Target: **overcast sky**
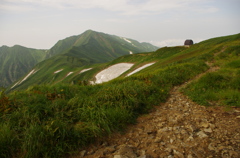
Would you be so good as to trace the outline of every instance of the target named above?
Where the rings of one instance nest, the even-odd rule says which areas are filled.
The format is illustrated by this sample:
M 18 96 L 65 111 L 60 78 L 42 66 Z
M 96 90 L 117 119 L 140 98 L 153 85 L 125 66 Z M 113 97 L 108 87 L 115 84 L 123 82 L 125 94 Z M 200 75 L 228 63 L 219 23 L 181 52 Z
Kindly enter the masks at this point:
M 11 46 L 17 44 L 28 47 L 42 49 L 49 49 L 59 40 L 74 35 L 78 35 L 89 29 L 97 31 L 137 40 L 141 42 L 149 42 L 157 46 L 165 46 L 182 45 L 185 39 L 193 39 L 194 43 L 214 37 L 229 35 L 240 33 L 240 0 L 0 0 L 0 46 L 4 45 Z

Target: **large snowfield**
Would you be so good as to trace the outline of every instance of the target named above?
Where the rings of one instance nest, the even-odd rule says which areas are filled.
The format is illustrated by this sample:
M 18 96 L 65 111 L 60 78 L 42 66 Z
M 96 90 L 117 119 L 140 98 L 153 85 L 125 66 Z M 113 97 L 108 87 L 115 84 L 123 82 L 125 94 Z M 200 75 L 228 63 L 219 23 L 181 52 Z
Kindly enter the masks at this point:
M 130 63 L 118 63 L 120 64 L 116 64 L 109 67 L 105 69 L 100 72 L 95 76 L 96 78 L 95 84 L 97 84 L 109 81 L 119 76 L 123 73 L 131 68 L 134 64 Z
M 150 64 L 146 64 L 140 67 L 127 75 L 128 76 L 129 76 L 137 72 L 138 72 L 143 69 L 154 64 L 155 63 L 148 63 Z
M 134 64 L 130 63 L 118 63 L 120 64 L 116 64 L 109 67 L 105 69 L 100 72 L 95 76 L 96 78 L 95 84 L 97 84 L 109 81 L 120 76 L 123 73 L 131 68 Z M 155 63 L 148 63 L 150 64 L 146 64 L 140 67 L 127 75 L 128 76 L 129 76 L 137 72 L 138 72 L 143 69 L 154 64 Z

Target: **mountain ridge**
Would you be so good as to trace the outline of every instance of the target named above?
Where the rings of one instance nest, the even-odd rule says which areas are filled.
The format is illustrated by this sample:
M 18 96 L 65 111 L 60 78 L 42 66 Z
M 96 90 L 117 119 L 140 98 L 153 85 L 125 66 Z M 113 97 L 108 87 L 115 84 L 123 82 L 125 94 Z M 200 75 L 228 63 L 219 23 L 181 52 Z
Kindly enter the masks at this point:
M 0 47 L 0 86 L 2 87 L 6 87 L 14 82 L 25 74 L 37 63 L 43 60 L 45 56 L 45 54 L 47 50 L 40 50 L 32 48 L 28 48 L 23 46 L 18 45 L 14 45 L 13 47 L 4 46 Z
M 44 60 L 38 63 L 32 70 L 39 70 L 39 71 L 30 75 L 30 79 L 34 75 L 39 74 L 38 79 L 33 79 L 37 81 L 36 84 L 45 83 L 48 81 L 52 81 L 57 82 L 56 80 L 63 80 L 59 78 L 65 76 L 57 74 L 56 78 L 52 79 L 48 76 L 52 76 L 53 72 L 54 72 L 60 69 L 64 69 L 62 73 L 68 69 L 75 69 L 89 65 L 103 63 L 111 61 L 121 56 L 126 55 L 145 52 L 155 51 L 158 47 L 152 45 L 148 43 L 139 43 L 138 41 L 127 38 L 94 31 L 88 30 L 83 33 L 79 35 L 67 37 L 67 38 L 60 40 L 50 49 L 46 51 L 46 55 Z M 17 86 L 19 85 L 15 83 L 13 87 Z
M 154 46 L 150 44 L 145 45 L 145 42 L 142 47 L 142 45 L 134 40 L 131 41 L 137 44 L 136 48 L 130 45 L 125 42 L 125 46 L 121 46 L 120 41 L 123 43 L 124 40 L 121 41 L 121 38 L 117 36 L 104 33 L 98 32 L 92 30 L 88 30 L 79 35 L 74 35 L 60 40 L 54 45 L 49 49 L 40 49 L 28 48 L 24 46 L 19 45 L 15 45 L 11 47 L 3 45 L 0 49 L 1 60 L 0 77 L 1 77 L 0 86 L 6 87 L 8 86 L 20 78 L 28 72 L 37 64 L 43 61 L 58 55 L 60 56 L 55 58 L 57 59 L 55 60 L 50 59 L 54 62 L 59 62 L 63 59 L 63 63 L 68 64 L 67 62 L 72 62 L 75 66 L 79 61 L 80 65 L 86 65 L 94 63 L 98 63 L 107 62 L 116 58 L 123 55 L 129 54 L 128 48 L 135 53 L 151 51 L 155 50 L 159 47 Z M 44 53 L 41 55 L 38 53 L 40 52 Z M 13 52 L 17 55 L 13 56 Z M 37 53 L 32 53 L 30 52 L 39 52 Z M 7 54 L 6 52 L 12 52 Z M 15 72 L 18 75 L 14 75 Z M 17 58 L 14 56 L 19 56 Z M 50 63 L 46 65 L 51 65 Z M 26 61 L 23 59 L 26 58 Z
M 41 69 L 34 76 L 30 76 L 28 81 L 23 82 L 23 84 L 18 87 L 13 87 L 17 89 L 25 87 L 26 88 L 31 85 L 38 84 L 53 84 L 65 83 L 70 84 L 68 83 L 89 82 L 94 83 L 96 74 L 100 71 L 107 67 L 120 62 L 135 63 L 129 71 L 133 71 L 142 65 L 150 63 L 157 62 L 157 63 L 152 65 L 153 68 L 158 65 L 159 61 L 163 61 L 171 56 L 171 61 L 179 61 L 187 56 L 190 58 L 197 56 L 198 50 L 208 50 L 212 46 L 207 43 L 216 43 L 216 46 L 223 42 L 232 41 L 233 39 L 228 37 L 234 37 L 238 38 L 238 34 L 236 35 L 229 36 L 223 37 L 213 38 L 199 43 L 194 45 L 189 48 L 183 46 L 171 47 L 164 47 L 157 50 L 149 54 L 150 53 L 130 54 L 128 51 L 127 54 L 115 59 L 110 62 L 103 64 L 96 62 L 96 58 L 90 58 L 86 52 L 84 58 L 78 58 L 75 53 L 75 51 L 78 52 L 78 47 L 74 47 L 66 52 L 49 59 L 48 58 L 49 62 L 44 61 L 38 65 L 35 69 Z M 132 41 L 128 41 L 128 39 L 121 37 L 117 37 L 118 40 L 122 39 L 127 46 L 132 46 Z M 77 73 L 85 69 L 89 69 L 90 70 L 82 74 Z M 163 65 L 167 64 L 170 61 L 160 62 Z M 150 68 L 145 68 L 143 71 L 147 72 Z M 53 73 L 59 70 L 63 70 L 57 74 Z M 86 43 L 85 45 L 79 47 L 89 47 Z M 43 68 L 45 63 L 47 68 Z M 52 63 L 59 63 L 53 65 Z M 197 49 L 191 52 L 195 48 Z M 142 61 L 146 61 L 143 64 Z M 123 73 L 123 77 L 124 75 L 127 73 Z M 91 41 L 91 38 L 88 39 Z
M 89 43 L 89 40 L 93 39 L 97 40 L 98 43 L 101 43 L 106 45 L 110 45 L 109 41 L 107 39 L 111 38 L 114 42 L 119 42 L 119 38 L 122 38 L 126 40 L 127 38 L 122 37 L 105 33 L 95 31 L 91 30 L 88 30 L 82 33 L 83 34 L 71 36 L 64 39 L 60 40 L 51 48 L 50 47 L 48 54 L 47 52 L 46 59 L 47 59 L 55 55 L 67 52 L 72 47 L 77 47 L 87 45 L 85 44 Z M 151 44 L 146 42 L 140 43 L 135 40 L 127 39 L 133 41 L 134 43 L 138 43 L 138 46 L 141 51 L 145 48 L 145 51 L 153 51 L 155 48 L 155 50 L 159 47 L 154 46 Z M 58 48 L 60 44 L 63 47 Z M 139 44 L 145 45 L 147 46 L 142 46 Z M 136 51 L 139 52 L 139 50 Z M 149 48 L 151 49 L 148 49 Z

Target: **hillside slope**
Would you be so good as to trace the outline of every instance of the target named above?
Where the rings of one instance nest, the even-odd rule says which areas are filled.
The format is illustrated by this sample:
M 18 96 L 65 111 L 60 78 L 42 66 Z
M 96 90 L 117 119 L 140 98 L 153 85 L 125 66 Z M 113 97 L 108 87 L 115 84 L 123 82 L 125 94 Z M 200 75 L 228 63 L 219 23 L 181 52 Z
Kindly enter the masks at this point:
M 47 59 L 56 55 L 63 54 L 70 56 L 93 58 L 93 60 L 97 60 L 99 62 L 104 62 L 112 60 L 120 56 L 125 55 L 132 53 L 134 53 L 147 52 L 154 51 L 159 48 L 148 43 L 139 43 L 138 41 L 117 36 L 94 31 L 92 30 L 88 30 L 83 33 L 79 35 L 75 36 L 72 36 L 62 40 L 58 41 L 49 51 L 46 56 L 46 60 Z M 79 52 L 77 53 L 74 52 Z
M 80 71 L 94 64 L 108 62 L 121 56 L 125 55 L 138 53 L 143 52 L 147 52 L 154 51 L 158 48 L 148 43 L 140 43 L 134 40 L 107 34 L 97 32 L 89 30 L 78 36 L 73 36 L 60 41 L 55 44 L 47 53 L 45 60 L 38 64 L 27 74 L 21 79 L 17 82 L 12 85 L 10 89 L 19 89 L 26 88 L 30 85 L 37 84 L 54 84 L 64 82 L 70 83 L 78 80 L 69 80 L 68 76 L 73 77 L 79 74 Z M 32 70 L 35 73 L 31 73 Z
M 23 47 L 23 46 L 16 45 L 12 47 L 10 47 L 4 46 L 0 47 L 0 87 L 6 87 L 8 86 L 17 80 L 31 70 L 33 66 L 34 66 L 45 58 L 46 52 L 46 50 L 40 50 Z
M 165 103 L 161 103 L 160 106 L 155 106 L 153 111 L 146 115 L 139 117 L 136 124 L 128 126 L 124 133 L 116 133 L 107 138 L 98 141 L 86 148 L 80 150 L 76 157 L 80 156 L 85 158 L 103 157 L 107 158 L 114 157 L 130 157 L 134 158 L 143 157 L 231 157 L 236 158 L 240 156 L 239 146 L 240 118 L 240 70 L 240 34 L 236 35 L 211 39 L 202 42 L 198 45 L 192 46 L 192 50 L 190 49 L 182 50 L 187 54 L 176 54 L 164 61 L 160 62 L 162 66 L 175 60 L 180 67 L 180 63 L 203 61 L 208 65 L 209 69 L 189 80 L 180 86 L 175 86 L 170 92 L 169 97 Z M 147 73 L 151 70 L 156 70 L 156 65 L 150 68 L 142 71 L 142 73 Z M 120 61 L 126 61 L 127 57 L 121 57 Z M 149 83 L 150 81 L 146 79 L 149 75 L 145 76 L 145 81 Z M 211 106 L 213 107 L 205 107 L 201 105 Z M 168 79 L 174 80 L 173 76 Z M 195 67 L 190 71 L 194 72 Z M 165 77 L 163 74 L 158 77 Z M 180 74 L 185 72 L 180 70 Z M 169 51 L 169 48 L 164 49 Z
M 121 133 L 115 133 L 106 139 L 98 141 L 86 148 L 81 150 L 76 157 L 91 158 L 102 157 L 106 158 L 119 157 L 129 157 L 133 158 L 146 157 L 160 158 L 171 157 L 178 157 L 182 158 L 187 157 L 231 157 L 236 158 L 240 156 L 239 131 L 240 133 L 240 112 L 238 108 L 234 107 L 227 111 L 222 107 L 205 107 L 197 104 L 181 93 L 181 89 L 187 87 L 190 83 L 194 82 L 206 74 L 217 71 L 216 67 L 210 67 L 210 69 L 187 82 L 179 86 L 174 87 L 170 92 L 170 95 L 167 101 L 159 106 L 155 106 L 154 109 L 149 114 L 139 117 L 136 124 L 128 126 L 123 134 Z
M 239 68 L 240 62 L 240 34 L 215 38 L 204 41 L 189 47 L 166 47 L 150 53 L 143 53 L 123 56 L 108 63 L 76 69 L 79 75 L 74 74 L 75 70 L 69 70 L 66 77 L 70 82 L 51 84 L 34 85 L 25 90 L 20 90 L 7 94 L 1 91 L 0 96 L 0 157 L 72 157 L 75 153 L 77 157 L 97 155 L 103 157 L 113 156 L 124 157 L 123 149 L 132 153 L 137 157 L 156 157 L 160 154 L 163 157 L 239 157 L 239 122 L 240 92 L 240 73 Z M 88 85 L 90 81 L 96 80 L 96 75 L 111 67 L 122 63 L 132 64 L 130 68 L 113 80 L 100 84 Z M 128 124 L 136 124 L 137 128 L 127 133 L 127 137 L 115 137 L 116 146 L 108 146 L 107 137 L 116 132 L 125 132 Z M 93 148 L 85 150 L 86 146 L 99 142 L 99 148 Z M 25 78 L 37 75 L 40 70 L 31 71 Z M 137 118 L 144 114 L 145 119 L 138 119 L 146 122 L 137 124 Z M 87 79 L 80 82 L 72 83 L 74 78 L 83 78 Z M 158 112 L 147 115 L 156 105 Z M 59 74 L 65 70 L 57 69 L 54 74 Z M 148 66 L 132 74 L 136 70 L 148 64 Z M 202 107 L 201 105 L 212 106 L 211 108 Z M 133 146 L 121 146 L 122 143 Z M 179 89 L 180 84 L 184 86 Z

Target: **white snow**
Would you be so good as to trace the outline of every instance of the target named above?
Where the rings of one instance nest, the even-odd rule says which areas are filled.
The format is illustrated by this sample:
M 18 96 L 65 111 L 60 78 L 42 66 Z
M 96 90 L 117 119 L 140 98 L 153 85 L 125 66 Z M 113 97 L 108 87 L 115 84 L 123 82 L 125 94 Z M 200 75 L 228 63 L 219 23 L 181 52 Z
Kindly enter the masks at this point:
M 15 86 L 19 84 L 20 81 L 18 81 L 18 82 L 14 84 L 11 88 L 11 89 L 15 87 Z
M 135 48 L 137 46 L 133 44 L 132 44 Z
M 30 75 L 34 73 L 35 69 L 34 69 L 26 76 L 25 77 L 19 84 L 20 84 L 27 79 Z
M 146 64 L 133 71 L 126 76 L 129 76 L 135 73 L 140 71 L 141 70 L 154 64 L 156 62 L 152 63 Z
M 15 87 L 15 86 L 20 84 L 24 81 L 31 75 L 37 72 L 38 70 L 33 69 L 30 73 L 29 71 L 29 74 L 26 76 L 25 77 L 23 80 L 15 84 L 12 88 Z
M 109 81 L 119 76 L 123 73 L 131 68 L 134 64 L 130 63 L 118 63 L 120 64 L 116 64 L 109 67 L 105 69 L 100 72 L 95 76 L 96 78 L 95 84 L 96 83 L 101 83 Z
M 129 43 L 133 43 L 131 41 L 123 37 L 122 38 L 122 39 Z
M 55 74 L 60 72 L 64 69 L 59 69 L 61 70 L 58 70 L 54 72 Z
M 70 72 L 65 76 L 67 77 L 73 73 L 74 72 Z
M 87 71 L 91 70 L 93 68 L 87 68 L 89 69 L 84 69 L 79 72 L 79 74 L 80 74 Z
M 131 41 L 125 38 L 123 39 L 129 43 L 133 43 Z
M 129 51 L 129 54 L 133 54 L 133 52 L 131 51 Z
M 93 85 L 96 83 L 93 81 L 89 81 L 90 84 Z

